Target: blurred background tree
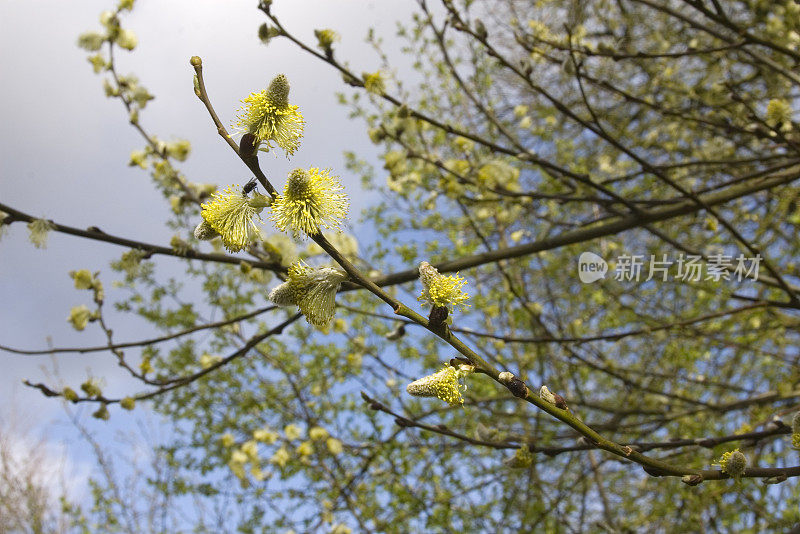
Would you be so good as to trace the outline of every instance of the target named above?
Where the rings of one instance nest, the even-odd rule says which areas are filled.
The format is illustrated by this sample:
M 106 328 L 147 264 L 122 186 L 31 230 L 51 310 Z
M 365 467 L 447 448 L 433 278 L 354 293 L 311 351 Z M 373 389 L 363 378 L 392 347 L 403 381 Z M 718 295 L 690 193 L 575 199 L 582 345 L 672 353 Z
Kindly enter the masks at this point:
M 69 531 L 70 517 L 62 508 L 60 499 L 65 499 L 69 491 L 67 478 L 74 473 L 68 473 L 57 451 L 50 449 L 44 439 L 37 439 L 30 430 L 14 419 L 5 414 L 0 420 L 0 533 L 9 534 L 21 532 L 64 533 Z
M 201 512 L 171 516 L 163 530 L 341 532 L 477 531 L 614 532 L 668 531 L 783 532 L 800 522 L 798 486 L 800 442 L 798 348 L 798 252 L 800 145 L 794 111 L 799 81 L 800 5 L 787 1 L 594 0 L 415 3 L 413 15 L 396 30 L 403 49 L 387 50 L 382 36 L 370 31 L 368 40 L 383 64 L 366 73 L 338 55 L 335 28 L 317 28 L 315 42 L 302 41 L 280 18 L 281 2 L 262 1 L 253 30 L 265 44 L 282 38 L 342 75 L 341 103 L 364 122 L 385 163 L 382 169 L 349 152 L 347 170 L 382 199 L 362 214 L 363 233 L 312 232 L 310 240 L 279 232 L 267 221 L 243 252 L 225 253 L 219 239 L 203 244 L 193 235 L 204 204 L 228 184 L 197 184 L 179 170 L 190 149 L 183 141 L 163 142 L 144 125 L 150 93 L 138 79 L 117 73 L 113 53 L 138 44 L 123 22 L 132 0 L 101 16 L 102 28 L 79 38 L 110 97 L 119 99 L 147 144 L 129 162 L 147 170 L 175 214 L 167 223 L 177 234 L 167 246 L 67 226 L 69 221 L 42 221 L 3 203 L 4 224 L 29 223 L 35 245 L 50 230 L 132 247 L 114 265 L 130 295 L 113 306 L 148 320 L 159 333 L 129 346 L 119 346 L 104 315 L 103 281 L 90 271 L 72 273 L 76 288 L 92 291 L 93 305 L 73 310 L 73 326 L 104 330 L 109 351 L 142 388 L 135 391 L 103 391 L 98 381 L 70 385 L 32 384 L 46 394 L 92 405 L 98 419 L 145 403 L 174 424 L 175 436 L 154 446 L 170 476 L 154 477 L 152 487 L 172 506 Z M 299 258 L 314 266 L 338 264 L 347 272 L 332 323 L 317 328 L 266 299 Z M 418 265 L 424 261 L 465 278 L 470 308 L 420 315 Z M 199 59 L 194 61 L 196 94 L 209 110 L 217 128 L 256 178 L 259 195 L 283 190 L 284 177 L 265 175 L 246 135 L 239 146 L 215 115 Z M 443 368 L 475 367 L 462 381 L 463 405 L 408 396 L 405 385 Z M 95 494 L 102 506 L 73 512 L 85 529 L 115 530 L 128 505 L 125 498 L 108 496 L 115 477 L 107 476 Z M 578 256 L 591 251 L 610 263 L 605 277 L 586 284 L 579 277 Z M 159 255 L 186 256 L 185 273 L 173 277 L 159 271 Z

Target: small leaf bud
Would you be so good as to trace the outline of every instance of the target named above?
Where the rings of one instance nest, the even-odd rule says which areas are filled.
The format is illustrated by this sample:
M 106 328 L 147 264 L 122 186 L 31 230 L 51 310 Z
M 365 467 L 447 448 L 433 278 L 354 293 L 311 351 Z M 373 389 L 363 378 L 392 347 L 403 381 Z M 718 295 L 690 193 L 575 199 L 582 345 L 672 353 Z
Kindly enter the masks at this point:
M 404 323 L 400 323 L 394 330 L 385 335 L 385 339 L 393 341 L 402 338 L 405 334 L 405 327 Z
M 556 401 L 555 395 L 548 389 L 546 385 L 542 385 L 540 389 L 539 395 L 540 399 L 544 400 L 544 401 L 549 403 L 555 405 Z
M 561 395 L 557 394 L 553 394 L 555 399 L 555 406 L 560 409 L 564 409 L 564 410 L 568 409 L 568 406 L 565 400 Z
M 480 19 L 476 19 L 474 25 L 475 29 L 475 33 L 481 40 L 485 40 L 488 34 L 488 33 L 484 24 Z
M 203 97 L 202 96 L 202 93 L 200 88 L 199 79 L 196 74 L 195 76 L 194 74 L 193 81 L 193 87 L 195 95 L 199 98 Z
M 528 393 L 528 389 L 524 382 L 516 377 L 508 371 L 499 373 L 498 380 L 509 389 L 514 396 L 520 398 L 525 398 Z
M 704 479 L 702 475 L 696 474 L 689 475 L 684 475 L 681 479 L 681 481 L 690 486 L 696 486 L 700 484 Z

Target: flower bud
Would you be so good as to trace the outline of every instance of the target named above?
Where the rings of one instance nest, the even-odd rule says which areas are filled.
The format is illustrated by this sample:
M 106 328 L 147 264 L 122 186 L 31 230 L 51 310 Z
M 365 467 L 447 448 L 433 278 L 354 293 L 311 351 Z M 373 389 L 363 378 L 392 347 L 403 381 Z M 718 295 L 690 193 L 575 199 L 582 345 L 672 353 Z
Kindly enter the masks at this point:
M 75 330 L 80 331 L 84 330 L 90 320 L 94 320 L 93 314 L 89 308 L 83 304 L 72 308 L 68 317 L 67 321 L 72 325 Z
M 269 462 L 277 465 L 283 467 L 287 464 L 291 457 L 290 456 L 287 449 L 285 447 L 281 447 L 276 451 L 270 459 Z
M 200 86 L 199 79 L 197 75 L 193 75 L 193 89 L 195 94 L 198 98 L 202 98 L 202 92 Z
M 227 432 L 221 436 L 220 436 L 219 440 L 221 445 L 226 448 L 232 447 L 235 443 L 235 437 L 231 433 Z
M 277 433 L 267 428 L 261 428 L 263 429 L 258 429 L 253 432 L 253 437 L 256 441 L 265 443 L 270 444 L 275 443 L 279 437 Z
M 310 456 L 314 453 L 314 449 L 313 444 L 309 441 L 305 441 L 299 445 L 296 449 L 297 454 L 302 457 L 306 457 Z
M 474 432 L 475 438 L 481 441 L 491 441 L 498 440 L 502 437 L 498 429 L 494 427 L 488 427 L 482 423 L 478 422 L 476 426 Z
M 212 355 L 207 353 L 203 353 L 199 359 L 199 363 L 202 369 L 207 369 L 213 366 L 222 361 L 222 357 L 218 355 Z
M 46 248 L 49 232 L 54 229 L 54 225 L 50 221 L 43 219 L 37 219 L 27 224 L 29 231 L 29 239 L 36 248 Z
M 787 100 L 781 99 L 773 99 L 768 102 L 766 114 L 767 124 L 773 127 L 783 124 L 789 124 L 792 117 L 792 109 L 790 104 Z
M 745 455 L 736 448 L 734 451 L 730 451 L 723 454 L 718 463 L 723 473 L 727 474 L 733 478 L 738 480 L 745 471 L 747 464 L 747 459 Z
M 329 29 L 323 29 L 321 30 L 314 30 L 314 34 L 318 41 L 318 47 L 328 54 L 332 52 L 332 46 L 334 42 L 340 40 L 339 34 L 333 30 Z
M 250 440 L 244 443 L 243 443 L 241 447 L 241 451 L 250 459 L 255 461 L 258 460 L 258 446 L 256 440 Z
M 332 437 L 326 438 L 326 446 L 331 454 L 336 455 L 343 453 L 343 446 L 341 441 Z
M 258 36 L 262 43 L 266 45 L 274 38 L 282 35 L 281 31 L 278 27 L 270 26 L 266 23 L 264 23 L 259 26 L 258 31 Z
M 174 235 L 170 241 L 170 246 L 175 253 L 181 256 L 186 256 L 192 249 L 188 242 L 184 241 L 180 236 Z
M 498 381 L 507 387 L 515 397 L 522 398 L 527 397 L 528 389 L 524 382 L 511 373 L 506 371 L 507 372 L 501 372 L 498 376 Z
M 130 51 L 136 47 L 138 43 L 138 39 L 133 31 L 126 29 L 122 29 L 117 35 L 115 41 L 120 47 Z
M 82 34 L 78 38 L 78 46 L 88 51 L 96 51 L 100 49 L 102 45 L 105 40 L 104 36 L 98 33 L 94 32 L 87 32 Z
M 100 23 L 104 26 L 110 29 L 114 27 L 118 26 L 119 22 L 115 14 L 112 11 L 106 10 L 100 13 L 99 19 Z
M 312 427 L 309 431 L 309 436 L 311 440 L 315 441 L 319 441 L 328 438 L 329 434 L 327 430 L 321 427 Z
M 219 234 L 207 221 L 203 220 L 197 226 L 194 231 L 194 236 L 198 239 L 203 241 L 207 241 L 215 238 L 219 236 Z
M 475 29 L 475 33 L 481 40 L 485 40 L 488 34 L 487 30 L 484 24 L 480 19 L 476 19 L 474 25 Z
M 96 380 L 90 379 L 80 385 L 81 390 L 85 392 L 89 397 L 98 397 L 102 395 L 102 392 Z
M 103 420 L 107 420 L 110 418 L 110 414 L 105 404 L 102 404 L 96 411 L 92 413 L 92 417 Z
M 684 475 L 681 479 L 681 481 L 690 486 L 696 486 L 700 484 L 704 479 L 702 475 L 696 474 L 689 475 Z
M 298 426 L 294 424 L 289 424 L 284 427 L 284 432 L 286 439 L 291 441 L 300 438 L 303 434 L 303 430 Z
M 69 274 L 74 280 L 75 288 L 79 290 L 92 289 L 95 282 L 92 274 L 89 270 L 85 269 L 74 271 L 70 271 Z
M 288 106 L 288 97 L 290 86 L 288 78 L 283 74 L 279 74 L 273 78 L 268 87 L 267 92 L 267 97 L 275 107 L 281 109 Z
M 533 455 L 527 445 L 522 445 L 515 453 L 512 457 L 506 459 L 504 462 L 509 468 L 520 469 L 529 468 L 533 463 Z
M 295 293 L 295 291 L 290 284 L 283 283 L 272 290 L 269 294 L 268 299 L 275 304 L 279 306 L 291 306 L 297 304 Z
M 448 366 L 433 374 L 417 380 L 407 385 L 406 391 L 411 395 L 421 397 L 436 397 L 446 402 L 451 405 L 462 405 L 464 401 L 460 391 L 466 386 L 462 386 L 460 381 L 475 368 L 465 365 L 458 370 L 453 367 Z
M 556 401 L 555 395 L 551 392 L 549 390 L 546 385 L 542 385 L 540 389 L 539 395 L 540 399 L 544 400 L 544 401 L 549 403 L 555 405 Z
M 187 139 L 171 142 L 166 144 L 166 151 L 168 156 L 179 161 L 185 161 L 187 158 L 191 150 L 191 144 Z
M 380 71 L 372 73 L 368 73 L 366 72 L 362 73 L 363 83 L 364 88 L 369 92 L 378 95 L 382 95 L 386 89 L 386 84 Z

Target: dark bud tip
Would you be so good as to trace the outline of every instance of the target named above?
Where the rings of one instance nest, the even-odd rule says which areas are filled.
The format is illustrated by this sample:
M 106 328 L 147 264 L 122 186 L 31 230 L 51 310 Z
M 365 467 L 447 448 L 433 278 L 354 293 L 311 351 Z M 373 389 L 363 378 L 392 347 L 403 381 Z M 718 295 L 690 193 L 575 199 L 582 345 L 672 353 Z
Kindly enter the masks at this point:
M 702 475 L 696 474 L 686 475 L 681 478 L 682 482 L 690 486 L 696 486 L 703 482 L 704 478 Z
M 254 134 L 248 132 L 244 134 L 241 138 L 239 145 L 240 153 L 242 157 L 253 158 L 257 153 L 258 147 L 258 143 Z
M 202 59 L 198 56 L 192 56 L 190 59 L 190 64 L 194 67 L 198 67 L 202 66 Z
M 555 400 L 554 404 L 557 408 L 567 410 L 568 406 L 564 398 L 560 395 L 556 393 L 557 394 L 553 394 Z
M 360 394 L 362 398 L 365 402 L 372 402 L 372 400 L 364 391 L 360 391 Z
M 263 23 L 259 26 L 258 31 L 258 36 L 260 40 L 264 41 L 268 41 L 270 37 L 269 34 L 269 28 L 268 24 L 264 23 Z
M 528 389 L 524 382 L 518 378 L 512 377 L 506 384 L 507 387 L 515 397 L 522 398 L 526 398 L 528 394 Z
M 447 318 L 449 313 L 447 307 L 437 307 L 432 307 L 429 317 L 429 325 L 432 327 L 437 327 L 442 325 Z
M 473 365 L 471 361 L 465 358 L 460 357 L 456 357 L 449 360 L 449 365 L 458 369 L 460 365 Z

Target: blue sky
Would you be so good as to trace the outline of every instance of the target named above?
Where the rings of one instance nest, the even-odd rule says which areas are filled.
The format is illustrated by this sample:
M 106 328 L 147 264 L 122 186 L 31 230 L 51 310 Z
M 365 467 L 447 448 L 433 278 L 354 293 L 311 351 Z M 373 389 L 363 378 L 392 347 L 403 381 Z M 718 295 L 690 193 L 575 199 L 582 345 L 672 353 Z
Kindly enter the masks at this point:
M 74 44 L 79 33 L 99 28 L 98 13 L 115 5 L 111 0 L 85 0 L 79 3 L 51 0 L 20 2 L 0 1 L 0 106 L 3 122 L 0 150 L 0 201 L 26 212 L 77 227 L 97 226 L 106 232 L 167 246 L 173 232 L 163 225 L 170 208 L 150 184 L 146 171 L 126 166 L 131 151 L 145 144 L 128 124 L 121 102 L 104 98 L 101 77 L 93 74 L 85 53 Z M 223 121 L 230 122 L 241 98 L 263 87 L 276 73 L 285 73 L 292 82 L 291 100 L 300 106 L 307 122 L 303 145 L 291 160 L 272 154 L 262 155 L 262 168 L 280 184 L 288 171 L 299 166 L 329 166 L 338 171 L 352 200 L 353 221 L 370 199 L 358 192 L 358 178 L 345 174 L 342 152 L 350 149 L 371 160 L 377 154 L 360 122 L 347 121 L 347 111 L 336 103 L 335 91 L 343 88 L 338 74 L 280 39 L 265 47 L 257 40 L 257 27 L 264 20 L 254 1 L 204 0 L 140 1 L 122 23 L 137 34 L 140 46 L 132 53 L 118 52 L 117 61 L 121 73 L 134 73 L 156 98 L 141 115 L 141 124 L 150 132 L 167 141 L 184 137 L 192 143 L 192 156 L 179 169 L 193 181 L 225 185 L 248 180 L 246 169 L 219 137 L 192 89 L 192 70 L 187 61 L 193 54 L 203 57 L 207 88 Z M 94 327 L 78 334 L 65 322 L 71 306 L 89 303 L 89 293 L 74 290 L 67 272 L 74 269 L 100 270 L 110 303 L 119 295 L 110 283 L 119 276 L 108 267 L 126 249 L 52 233 L 46 250 L 35 249 L 28 241 L 25 224 L 15 223 L 0 241 L 0 344 L 27 349 L 102 344 L 102 333 Z M 68 427 L 52 424 L 64 418 L 61 404 L 21 385 L 23 378 L 53 384 L 54 365 L 62 381 L 77 387 L 89 375 L 103 377 L 108 391 L 133 390 L 110 354 L 47 356 L 16 356 L 0 351 L 0 418 L 14 412 L 36 429 L 49 428 L 51 439 L 74 439 Z M 406 2 L 306 0 L 277 0 L 273 9 L 288 27 L 313 44 L 313 28 L 332 27 L 344 37 L 336 50 L 357 70 L 377 70 L 379 60 L 363 42 L 369 25 L 388 37 L 410 6 Z M 153 331 L 137 319 L 112 317 L 116 340 L 128 341 L 152 336 Z M 111 429 L 126 426 L 125 419 L 113 410 L 111 424 L 87 421 L 101 439 L 111 439 Z M 85 462 L 85 453 L 66 448 L 73 463 Z

